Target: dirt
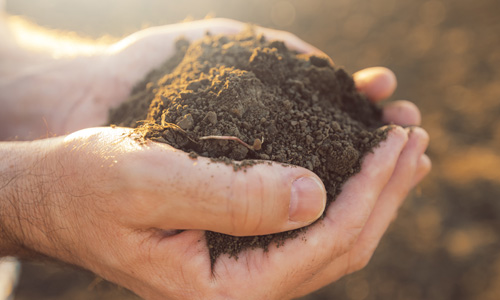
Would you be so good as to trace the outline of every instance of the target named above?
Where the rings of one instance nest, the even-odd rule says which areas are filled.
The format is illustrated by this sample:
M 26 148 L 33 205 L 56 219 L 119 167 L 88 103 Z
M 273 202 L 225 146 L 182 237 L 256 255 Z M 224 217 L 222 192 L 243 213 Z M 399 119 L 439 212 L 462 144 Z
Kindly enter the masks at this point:
M 500 71 L 499 39 L 493 39 L 500 29 L 500 1 L 439 0 L 417 1 L 410 0 L 350 1 L 311 0 L 307 1 L 266 1 L 256 0 L 240 1 L 236 6 L 232 0 L 208 1 L 156 1 L 147 5 L 133 0 L 85 1 L 44 0 L 40 1 L 19 0 L 6 2 L 11 12 L 26 15 L 43 25 L 98 38 L 105 33 L 120 37 L 150 25 L 173 24 L 188 16 L 201 19 L 207 14 L 257 23 L 262 26 L 289 31 L 327 53 L 351 72 L 370 66 L 388 66 L 398 75 L 398 88 L 393 99 L 409 99 L 422 110 L 423 126 L 431 135 L 429 154 L 433 162 L 433 171 L 407 200 L 384 237 L 367 267 L 301 299 L 306 300 L 344 299 L 351 300 L 380 300 L 384 299 L 411 300 L 435 299 L 472 300 L 496 300 L 500 294 L 500 188 L 500 118 Z M 117 287 L 103 281 L 94 285 L 95 276 L 75 270 L 61 269 L 58 265 L 23 262 L 23 272 L 15 300 L 118 299 L 137 300 L 132 294 L 126 295 Z M 295 10 L 293 24 L 284 26 L 275 22 L 275 7 L 283 7 L 283 3 L 290 3 Z
M 343 69 L 334 67 L 327 59 L 312 55 L 300 54 L 287 48 L 282 41 L 268 41 L 262 36 L 256 36 L 250 28 L 240 34 L 232 36 L 213 36 L 208 34 L 203 38 L 190 44 L 182 39 L 177 42 L 177 54 L 135 87 L 129 100 L 110 113 L 110 122 L 117 125 L 137 128 L 145 139 L 166 143 L 190 153 L 191 158 L 202 156 L 234 165 L 234 170 L 244 169 L 261 160 L 268 160 L 305 167 L 314 172 L 323 180 L 328 193 L 327 204 L 333 201 L 348 178 L 359 171 L 363 156 L 386 137 L 387 130 L 378 129 L 381 125 L 381 111 L 356 91 L 353 80 Z M 273 241 L 279 246 L 287 239 L 296 237 L 301 230 L 295 230 L 277 234 L 253 237 L 238 237 L 207 231 L 206 238 L 212 265 L 222 253 L 237 258 L 239 253 L 245 249 L 258 247 L 266 250 Z

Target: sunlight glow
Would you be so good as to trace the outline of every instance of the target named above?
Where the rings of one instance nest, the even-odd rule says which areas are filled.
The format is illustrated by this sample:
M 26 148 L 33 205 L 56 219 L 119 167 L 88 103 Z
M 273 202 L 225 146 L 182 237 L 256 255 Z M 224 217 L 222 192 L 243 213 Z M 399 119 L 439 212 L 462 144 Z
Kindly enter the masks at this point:
M 97 40 L 85 39 L 80 37 L 75 33 L 44 29 L 20 17 L 11 16 L 8 23 L 13 36 L 15 40 L 20 46 L 37 51 L 48 52 L 55 58 L 66 57 L 70 57 L 78 55 L 83 55 L 88 56 L 105 51 L 110 43 L 110 38 L 104 38 Z

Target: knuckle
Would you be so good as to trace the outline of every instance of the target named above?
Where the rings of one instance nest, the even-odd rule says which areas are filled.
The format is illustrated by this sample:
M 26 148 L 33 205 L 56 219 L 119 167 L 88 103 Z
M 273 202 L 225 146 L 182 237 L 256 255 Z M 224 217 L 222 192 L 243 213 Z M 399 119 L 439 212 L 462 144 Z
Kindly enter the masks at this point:
M 352 273 L 360 270 L 366 267 L 370 261 L 372 256 L 371 251 L 364 251 L 361 253 L 356 253 L 355 255 L 350 261 L 348 273 Z
M 342 239 L 345 245 L 345 252 L 349 251 L 357 245 L 360 235 L 363 230 L 368 219 L 371 211 L 371 209 L 360 209 L 358 213 L 353 216 L 353 218 L 348 227 L 345 227 L 343 230 Z
M 232 180 L 231 189 L 233 195 L 228 203 L 228 212 L 231 213 L 231 221 L 235 230 L 240 234 L 255 235 L 268 234 L 276 232 L 288 221 L 289 193 L 284 191 L 279 171 L 265 167 L 255 166 L 245 172 L 240 172 L 236 174 Z
M 357 241 L 362 228 L 361 226 L 356 226 L 358 227 L 352 227 L 348 230 L 345 231 L 343 240 L 345 244 L 344 253 L 347 252 L 352 249 L 355 245 Z
M 349 269 L 350 273 L 360 270 L 367 266 L 371 259 L 375 250 L 377 245 L 378 245 L 379 239 L 374 237 L 370 239 L 365 238 L 355 246 L 350 253 L 349 265 Z
M 261 174 L 256 174 L 250 178 L 244 173 L 235 177 L 235 180 L 232 186 L 232 197 L 229 197 L 227 205 L 233 231 L 239 234 L 253 234 L 261 231 L 263 224 L 263 187 L 262 185 L 264 181 Z
M 364 255 L 360 257 L 357 262 L 354 266 L 355 270 L 353 271 L 357 271 L 362 269 L 366 267 L 371 259 L 371 255 Z

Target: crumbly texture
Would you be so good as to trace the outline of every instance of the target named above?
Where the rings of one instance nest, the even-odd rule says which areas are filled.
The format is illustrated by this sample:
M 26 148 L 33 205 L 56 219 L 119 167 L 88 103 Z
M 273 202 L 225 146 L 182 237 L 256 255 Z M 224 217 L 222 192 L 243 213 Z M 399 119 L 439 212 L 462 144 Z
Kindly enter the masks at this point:
M 148 75 L 133 91 L 128 101 L 110 113 L 110 123 L 122 126 L 134 127 L 144 138 L 169 144 L 185 151 L 194 159 L 203 156 L 234 165 L 236 171 L 250 167 L 260 160 L 268 160 L 305 167 L 314 172 L 323 180 L 327 191 L 327 203 L 334 201 L 347 179 L 360 171 L 362 157 L 387 137 L 387 130 L 376 129 L 382 125 L 380 110 L 357 92 L 352 78 L 343 69 L 335 67 L 326 59 L 312 55 L 299 54 L 288 49 L 282 41 L 269 41 L 249 30 L 233 36 L 208 34 L 200 40 L 190 43 L 182 39 L 176 43 L 177 53 L 163 65 Z M 225 254 L 237 258 L 241 251 L 258 247 L 266 250 L 273 242 L 280 247 L 288 238 L 294 238 L 307 228 L 276 234 L 253 237 L 238 237 L 207 231 L 205 236 L 213 266 L 219 256 Z

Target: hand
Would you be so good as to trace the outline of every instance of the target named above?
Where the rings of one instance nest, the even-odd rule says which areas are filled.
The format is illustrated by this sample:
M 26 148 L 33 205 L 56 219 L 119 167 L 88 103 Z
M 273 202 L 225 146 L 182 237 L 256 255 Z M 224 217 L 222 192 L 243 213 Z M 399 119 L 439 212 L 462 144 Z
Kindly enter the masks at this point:
M 350 268 L 346 268 L 347 273 L 361 267 L 367 262 L 390 222 L 395 216 L 396 212 L 409 189 L 415 185 L 429 172 L 431 165 L 429 158 L 423 153 L 427 145 L 428 136 L 421 128 L 415 128 L 410 135 L 409 140 L 398 161 L 394 173 L 379 194 L 378 198 L 371 196 L 370 203 L 374 207 L 369 218 L 358 226 L 365 224 L 365 229 L 354 235 L 359 237 L 349 251 L 347 256 L 351 262 Z M 396 87 L 396 82 L 394 74 L 385 68 L 371 68 L 359 72 L 354 75 L 356 83 L 361 92 L 365 93 L 373 101 L 378 102 L 390 96 Z M 384 122 L 406 126 L 420 124 L 420 113 L 413 103 L 406 101 L 398 101 L 388 104 L 384 109 Z M 284 40 L 288 46 L 302 52 L 314 52 L 320 55 L 325 55 L 312 46 L 302 41 L 291 33 L 263 28 L 257 28 L 270 39 L 277 39 Z M 317 275 L 308 285 L 299 289 L 297 294 L 304 294 L 336 279 L 342 275 L 337 263 L 331 266 L 329 271 L 323 271 L 321 275 Z M 215 33 L 234 33 L 226 30 L 232 27 L 237 29 L 233 32 L 239 31 L 243 25 L 229 20 L 211 20 L 200 22 L 215 25 L 211 30 Z M 199 31 L 193 31 L 187 34 L 188 38 L 198 38 L 202 36 Z M 151 35 L 151 43 L 160 40 L 153 37 L 162 29 L 154 30 Z M 137 40 L 136 51 L 141 52 L 142 39 Z M 355 222 L 347 222 L 348 226 L 356 227 Z M 369 173 L 368 167 L 363 167 L 365 172 Z M 415 163 L 414 159 L 416 154 L 418 158 Z M 346 263 L 346 259 L 338 261 Z M 157 48 L 149 46 L 145 48 Z
M 430 162 L 423 153 L 427 145 L 427 134 L 417 127 L 409 134 L 399 126 L 391 132 L 388 139 L 364 160 L 362 171 L 347 182 L 341 194 L 328 210 L 325 219 L 311 228 L 303 239 L 289 240 L 283 247 L 270 249 L 266 254 L 261 250 L 244 251 L 238 261 L 220 256 L 212 274 L 202 229 L 239 235 L 262 234 L 296 228 L 310 223 L 322 212 L 324 205 L 324 189 L 309 182 L 299 193 L 298 217 L 302 222 L 293 221 L 289 212 L 292 184 L 301 177 L 318 178 L 304 168 L 283 168 L 279 164 L 254 166 L 245 172 L 234 173 L 232 168 L 199 157 L 195 162 L 185 154 L 166 145 L 150 143 L 142 148 L 121 133 L 130 133 L 128 129 L 87 129 L 65 137 L 39 141 L 33 144 L 40 149 L 44 159 L 36 171 L 29 172 L 30 187 L 37 187 L 36 195 L 40 204 L 35 207 L 26 204 L 20 209 L 15 210 L 26 234 L 12 240 L 21 240 L 32 250 L 81 266 L 130 289 L 147 299 L 236 298 L 274 299 L 291 298 L 306 294 L 361 267 L 366 263 L 409 189 L 429 171 Z M 384 69 L 370 69 L 355 76 L 359 88 L 374 100 L 392 92 L 395 86 L 394 76 Z M 419 125 L 419 111 L 406 102 L 397 102 L 384 108 L 384 116 L 388 122 Z M 12 232 L 20 232 L 16 222 L 8 222 Z M 192 229 L 173 235 L 171 229 Z M 1 206 L 2 212 L 10 210 Z
M 76 95 L 71 95 L 64 100 L 67 105 L 61 106 L 72 109 L 56 114 L 62 119 L 56 119 L 51 127 L 55 133 L 60 134 L 71 132 L 85 128 L 104 125 L 108 120 L 109 109 L 117 106 L 127 99 L 134 85 L 144 78 L 152 70 L 158 67 L 175 53 L 175 42 L 180 36 L 192 41 L 202 38 L 208 32 L 215 34 L 237 34 L 246 28 L 248 24 L 228 19 L 208 19 L 196 21 L 148 28 L 135 33 L 108 47 L 105 52 L 86 59 L 83 63 L 93 68 L 91 72 L 84 73 L 91 77 L 91 84 L 86 86 L 86 91 Z M 263 33 L 270 39 L 279 39 L 285 41 L 287 46 L 301 52 L 307 53 L 311 52 L 322 53 L 320 50 L 304 42 L 291 33 L 256 26 L 256 33 Z M 67 101 L 73 104 L 70 108 Z M 81 90 L 76 85 L 74 89 Z M 75 82 L 79 84 L 86 82 Z
M 181 35 L 190 40 L 200 39 L 208 30 L 214 34 L 234 34 L 244 30 L 246 23 L 225 19 L 209 19 L 149 28 L 135 33 L 109 46 L 96 45 L 92 55 L 87 54 L 89 45 L 85 45 L 80 55 L 61 53 L 61 49 L 54 49 L 55 53 L 44 56 L 36 52 L 32 53 L 25 49 L 16 49 L 15 53 L 24 53 L 23 59 L 17 59 L 13 62 L 23 61 L 26 65 L 12 63 L 8 76 L 0 73 L 0 86 L 2 90 L 0 97 L 3 108 L 0 112 L 0 139 L 15 137 L 24 140 L 46 136 L 67 134 L 85 128 L 105 125 L 108 121 L 108 114 L 110 109 L 118 106 L 127 99 L 134 85 L 148 73 L 174 54 L 175 50 L 174 43 Z M 287 45 L 301 52 L 320 51 L 287 32 L 257 27 L 257 32 L 262 32 L 271 39 L 281 39 L 286 41 Z M 75 44 L 71 49 L 78 53 L 79 45 Z M 60 56 L 57 60 L 52 56 Z
M 406 130 L 408 134 L 408 139 L 398 158 L 391 175 L 387 177 L 387 173 L 380 178 L 381 171 L 376 164 L 377 156 L 382 150 L 376 149 L 374 154 L 369 154 L 365 159 L 360 173 L 349 179 L 343 188 L 343 192 L 329 208 L 324 223 L 331 223 L 330 231 L 340 232 L 346 247 L 331 245 L 331 249 L 339 249 L 340 256 L 331 260 L 329 264 L 324 265 L 312 278 L 294 292 L 293 296 L 301 296 L 316 290 L 336 280 L 345 275 L 363 268 L 369 261 L 382 236 L 390 224 L 396 217 L 397 211 L 411 188 L 418 184 L 429 172 L 431 168 L 431 161 L 424 152 L 428 144 L 429 137 L 425 131 L 417 126 Z M 354 74 L 355 83 L 360 91 L 368 96 L 371 101 L 378 102 L 391 95 L 396 87 L 396 78 L 390 70 L 380 67 L 376 67 L 363 70 Z M 383 117 L 386 122 L 406 126 L 420 125 L 421 117 L 418 108 L 410 102 L 401 100 L 390 103 L 384 107 Z M 360 197 L 350 197 L 351 193 Z
M 238 260 L 221 256 L 212 272 L 202 229 L 213 230 L 237 235 L 262 234 L 295 228 L 311 222 L 323 211 L 324 189 L 309 183 L 300 192 L 299 215 L 303 222 L 290 222 L 289 208 L 293 181 L 301 177 L 317 178 L 304 168 L 285 168 L 279 165 L 257 165 L 244 172 L 234 173 L 231 167 L 200 157 L 194 160 L 182 152 L 165 145 L 151 142 L 142 147 L 126 136 L 131 130 L 104 128 L 83 130 L 69 136 L 35 142 L 43 152 L 43 163 L 29 173 L 32 180 L 29 185 L 39 192 L 29 199 L 38 206 L 23 205 L 10 214 L 8 209 L 1 208 L 8 215 L 16 215 L 25 235 L 14 238 L 33 251 L 87 268 L 109 280 L 126 287 L 147 299 L 239 298 L 270 299 L 292 298 L 308 293 L 365 265 L 408 190 L 428 172 L 430 166 L 423 153 L 427 143 L 427 136 L 423 130 L 415 128 L 409 136 L 406 131 L 399 127 L 391 131 L 387 140 L 364 160 L 362 171 L 347 182 L 341 194 L 328 210 L 325 219 L 310 229 L 303 238 L 288 241 L 280 248 L 271 247 L 267 254 L 260 250 L 244 251 Z M 387 86 L 388 73 L 383 70 L 371 75 L 365 87 L 367 93 L 378 84 Z M 419 113 L 410 106 L 401 105 L 403 113 L 416 120 Z M 11 228 L 10 232 L 20 232 L 16 222 L 10 222 L 5 228 Z M 172 235 L 171 229 L 193 229 Z

